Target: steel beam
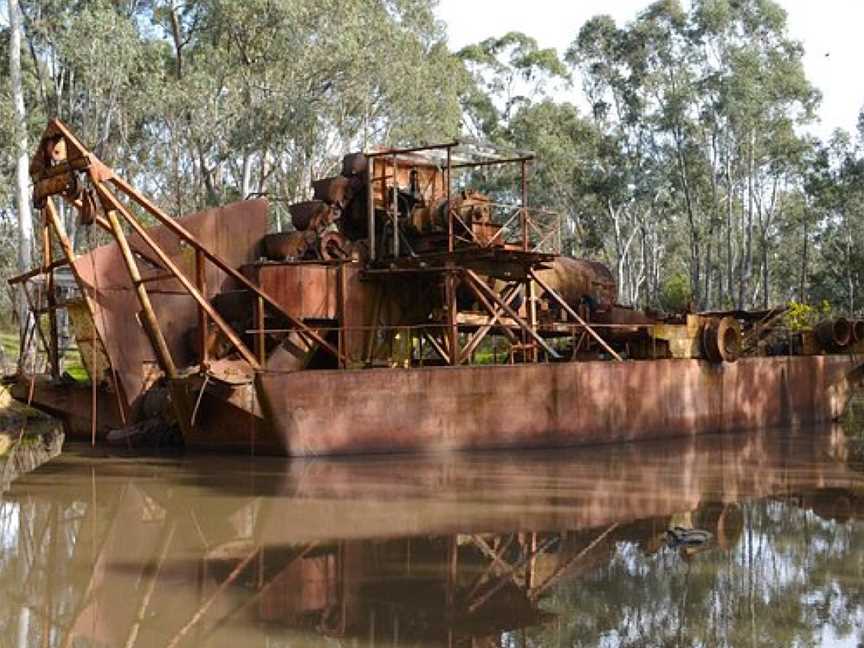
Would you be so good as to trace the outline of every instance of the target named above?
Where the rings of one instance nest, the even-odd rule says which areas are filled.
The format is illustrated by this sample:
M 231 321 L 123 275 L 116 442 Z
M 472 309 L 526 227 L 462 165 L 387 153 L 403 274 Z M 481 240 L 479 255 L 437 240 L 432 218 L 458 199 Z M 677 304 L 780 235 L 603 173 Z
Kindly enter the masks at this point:
M 281 307 L 273 298 L 268 295 L 236 269 L 219 256 L 211 252 L 176 220 L 171 218 L 145 197 L 116 175 L 112 175 L 109 181 L 119 190 L 138 204 L 164 226 L 180 238 L 201 252 L 217 267 L 236 280 L 246 288 L 264 299 L 267 304 L 283 316 L 297 329 L 299 334 L 308 338 L 334 355 L 338 357 L 338 350 L 321 337 L 312 329 Z M 112 200 L 118 202 L 115 197 L 111 195 Z
M 490 288 L 481 279 L 474 271 L 466 268 L 464 271 L 465 275 L 471 281 L 493 301 L 499 305 L 505 312 L 510 317 L 531 337 L 546 350 L 549 355 L 555 359 L 560 359 L 560 355 L 532 328 L 522 319 L 510 305 L 505 302 Z
M 497 323 L 504 311 L 500 307 L 496 307 L 488 301 L 484 294 L 480 291 L 470 281 L 466 284 L 490 314 L 491 320 L 478 329 L 462 350 L 460 361 L 464 362 L 477 347 Z M 509 284 L 502 292 L 502 299 L 510 305 L 517 295 L 518 284 Z M 505 326 L 500 326 L 501 329 L 511 342 L 516 342 L 518 338 Z
M 617 361 L 623 361 L 623 358 L 616 352 L 611 347 L 575 310 L 554 290 L 545 282 L 540 278 L 533 268 L 528 271 L 533 279 L 544 291 L 547 294 L 572 317 L 614 357 Z
M 45 272 L 44 266 L 41 266 L 24 273 L 15 276 L 7 280 L 8 285 L 15 285 L 22 282 L 25 282 Z M 51 262 L 48 266 L 52 269 L 63 267 L 69 263 L 64 259 L 59 259 Z
M 119 212 L 139 236 L 173 275 L 220 329 L 250 365 L 258 371 L 261 367 L 254 355 L 246 346 L 230 325 L 222 318 L 205 297 L 197 289 L 152 238 L 149 234 L 125 206 L 101 183 L 94 183 L 96 190 L 104 204 L 110 204 L 113 209 L 108 210 L 109 218 L 116 220 L 116 213 Z M 137 276 L 133 278 L 133 284 L 137 290 L 143 290 L 145 294 L 144 282 L 135 266 Z M 112 221 L 112 230 L 114 225 Z
M 457 287 L 457 279 L 456 270 L 450 268 L 445 275 L 445 306 L 447 325 L 447 336 L 450 365 L 458 365 L 460 361 L 460 351 L 457 316 L 458 308 L 456 293 Z
M 199 305 L 197 310 L 198 314 L 198 318 L 200 353 L 200 360 L 202 367 L 206 368 L 209 363 L 208 334 L 209 320 L 206 311 Z M 202 295 L 206 297 L 208 292 L 206 276 L 205 259 L 203 254 L 200 250 L 196 250 L 195 259 L 196 281 L 196 288 Z
M 367 178 L 366 182 L 367 192 L 366 200 L 368 236 L 370 261 L 375 263 L 376 257 L 376 234 L 375 230 L 376 224 L 374 206 L 373 184 L 374 182 L 373 176 L 374 172 L 373 167 L 373 158 L 367 156 Z M 382 187 L 385 181 L 382 178 Z
M 49 329 L 49 346 L 46 350 L 48 353 L 52 379 L 58 379 L 60 375 L 60 356 L 56 308 L 57 309 L 53 268 L 51 267 L 52 257 L 52 247 L 50 233 L 50 227 L 47 221 L 47 214 L 43 208 L 41 229 L 43 252 L 42 267 L 43 273 L 46 278 L 46 292 L 48 309 Z
M 432 346 L 435 351 L 439 354 L 444 361 L 450 364 L 450 358 L 448 353 L 438 341 L 428 330 L 424 329 L 421 333 Z
M 114 210 L 108 210 L 107 214 L 112 233 L 116 241 L 143 313 L 143 325 L 153 346 L 160 367 L 167 377 L 172 380 L 177 377 L 177 369 L 160 327 L 144 284 L 141 279 L 139 268 Z M 97 184 L 97 191 L 103 190 Z
M 106 359 L 110 363 L 110 359 L 105 341 L 102 336 L 96 323 L 96 308 L 88 291 L 88 286 L 83 280 L 75 263 L 77 257 L 72 244 L 68 237 L 52 199 L 48 197 L 45 204 L 46 214 L 65 258 L 65 263 L 69 265 L 85 304 L 93 327 L 93 341 L 94 347 L 97 340 L 101 347 Z M 129 406 L 114 369 L 110 366 L 120 417 L 123 423 L 126 423 Z M 108 229 L 110 232 L 110 224 L 105 220 Z

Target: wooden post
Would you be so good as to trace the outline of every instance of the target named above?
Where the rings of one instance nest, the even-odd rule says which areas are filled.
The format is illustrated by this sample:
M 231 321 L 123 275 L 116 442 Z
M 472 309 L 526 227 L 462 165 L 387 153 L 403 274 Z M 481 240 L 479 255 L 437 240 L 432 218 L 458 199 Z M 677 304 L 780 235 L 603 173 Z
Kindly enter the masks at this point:
M 263 331 L 266 325 L 265 318 L 265 307 L 263 298 L 259 295 L 256 300 L 255 316 L 254 318 L 257 330 L 256 337 L 256 351 L 259 363 L 263 367 L 266 362 L 266 333 Z
M 526 312 L 529 327 L 537 333 L 537 315 L 536 302 L 535 285 L 529 275 L 525 283 L 526 305 Z M 536 347 L 528 350 L 527 359 L 534 362 L 538 361 L 538 350 Z
M 347 282 L 346 263 L 340 263 L 337 269 L 337 280 L 338 288 L 337 292 L 338 316 L 337 346 L 339 366 L 346 369 L 348 365 L 348 360 L 346 352 L 347 342 L 346 337 L 348 333 L 345 329 L 345 325 L 347 293 Z

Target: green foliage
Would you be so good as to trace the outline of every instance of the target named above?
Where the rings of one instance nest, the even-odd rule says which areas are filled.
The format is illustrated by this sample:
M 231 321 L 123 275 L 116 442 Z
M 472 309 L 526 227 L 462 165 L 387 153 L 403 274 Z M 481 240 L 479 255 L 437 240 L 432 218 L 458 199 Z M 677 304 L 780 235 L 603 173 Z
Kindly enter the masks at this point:
M 84 143 L 171 212 L 177 215 L 240 198 L 251 192 L 268 192 L 274 199 L 277 227 L 281 227 L 279 204 L 309 198 L 311 179 L 331 172 L 345 152 L 379 144 L 402 144 L 451 139 L 459 134 L 464 90 L 471 81 L 461 61 L 449 51 L 442 24 L 434 18 L 434 0 L 336 0 L 324 3 L 307 0 L 221 0 L 122 2 L 111 0 L 22 0 L 24 89 L 31 145 L 38 139 L 48 119 L 57 116 L 68 123 Z M 12 275 L 16 249 L 13 203 L 12 101 L 8 86 L 8 37 L 0 40 L 0 135 L 5 143 L 0 153 L 0 273 Z M 522 47 L 520 65 L 542 66 L 543 53 Z M 88 244 L 78 233 L 70 209 L 66 224 L 78 247 Z M 7 304 L 0 304 L 3 315 L 11 311 Z
M 800 126 L 815 118 L 821 96 L 804 73 L 802 45 L 788 34 L 786 12 L 773 0 L 646 0 L 645 9 L 626 25 L 601 14 L 574 28 L 573 40 L 563 55 L 521 32 L 502 33 L 451 53 L 433 0 L 221 0 L 122 2 L 111 0 L 24 0 L 24 79 L 31 143 L 55 114 L 70 123 L 83 140 L 175 215 L 263 191 L 273 196 L 276 227 L 283 226 L 281 204 L 308 198 L 311 179 L 331 173 L 344 152 L 373 145 L 433 142 L 464 135 L 538 153 L 529 178 L 531 204 L 552 207 L 564 216 L 565 252 L 603 260 L 617 276 L 620 302 L 678 308 L 693 300 L 697 308 L 766 306 L 772 303 L 830 301 L 850 313 L 862 309 L 857 287 L 864 274 L 864 125 L 855 136 L 839 133 L 826 143 L 802 136 Z M 0 175 L 0 272 L 10 273 L 16 249 L 12 195 L 12 106 L 6 82 L 0 95 Z M 470 179 L 502 201 L 517 202 L 512 174 L 482 171 Z M 555 100 L 555 92 L 565 88 L 583 95 L 572 103 Z M 7 76 L 8 39 L 2 39 L 0 76 Z
M 490 38 L 473 45 L 466 46 L 457 53 L 471 79 L 462 97 L 464 125 L 472 135 L 498 143 L 508 143 L 504 132 L 510 119 L 521 109 L 531 105 L 537 98 L 542 99 L 549 83 L 557 79 L 567 81 L 570 77 L 568 70 L 553 48 L 540 48 L 535 40 L 520 32 L 510 32 L 500 37 Z
M 784 317 L 784 322 L 787 328 L 794 332 L 810 329 L 819 321 L 831 315 L 832 309 L 830 304 L 827 300 L 823 300 L 818 307 L 793 301 L 788 302 L 788 310 Z
M 692 299 L 692 291 L 690 285 L 688 276 L 683 273 L 678 273 L 670 276 L 663 284 L 661 293 L 660 304 L 665 311 L 678 313 L 686 311 Z

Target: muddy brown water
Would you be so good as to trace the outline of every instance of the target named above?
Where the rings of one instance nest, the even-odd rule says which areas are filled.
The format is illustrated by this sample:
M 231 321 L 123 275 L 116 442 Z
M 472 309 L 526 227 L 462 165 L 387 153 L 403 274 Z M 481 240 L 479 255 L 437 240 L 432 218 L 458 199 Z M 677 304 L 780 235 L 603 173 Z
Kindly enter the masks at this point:
M 208 456 L 107 456 L 69 445 L 61 457 L 16 481 L 0 501 L 0 631 L 3 646 L 386 646 L 857 646 L 864 634 L 864 445 L 838 428 L 791 432 L 748 434 L 548 452 L 461 454 L 296 461 Z M 676 526 L 709 530 L 709 542 L 692 546 L 670 546 L 665 530 Z

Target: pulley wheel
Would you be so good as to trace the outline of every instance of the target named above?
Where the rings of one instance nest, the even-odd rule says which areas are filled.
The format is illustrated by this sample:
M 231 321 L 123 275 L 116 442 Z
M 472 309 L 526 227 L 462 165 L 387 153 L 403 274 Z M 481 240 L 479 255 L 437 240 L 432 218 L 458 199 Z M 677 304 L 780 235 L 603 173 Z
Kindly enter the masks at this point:
M 703 353 L 708 360 L 714 363 L 729 362 L 735 362 L 741 354 L 741 333 L 739 323 L 733 318 L 728 316 L 721 318 L 713 318 L 703 327 L 702 336 Z

